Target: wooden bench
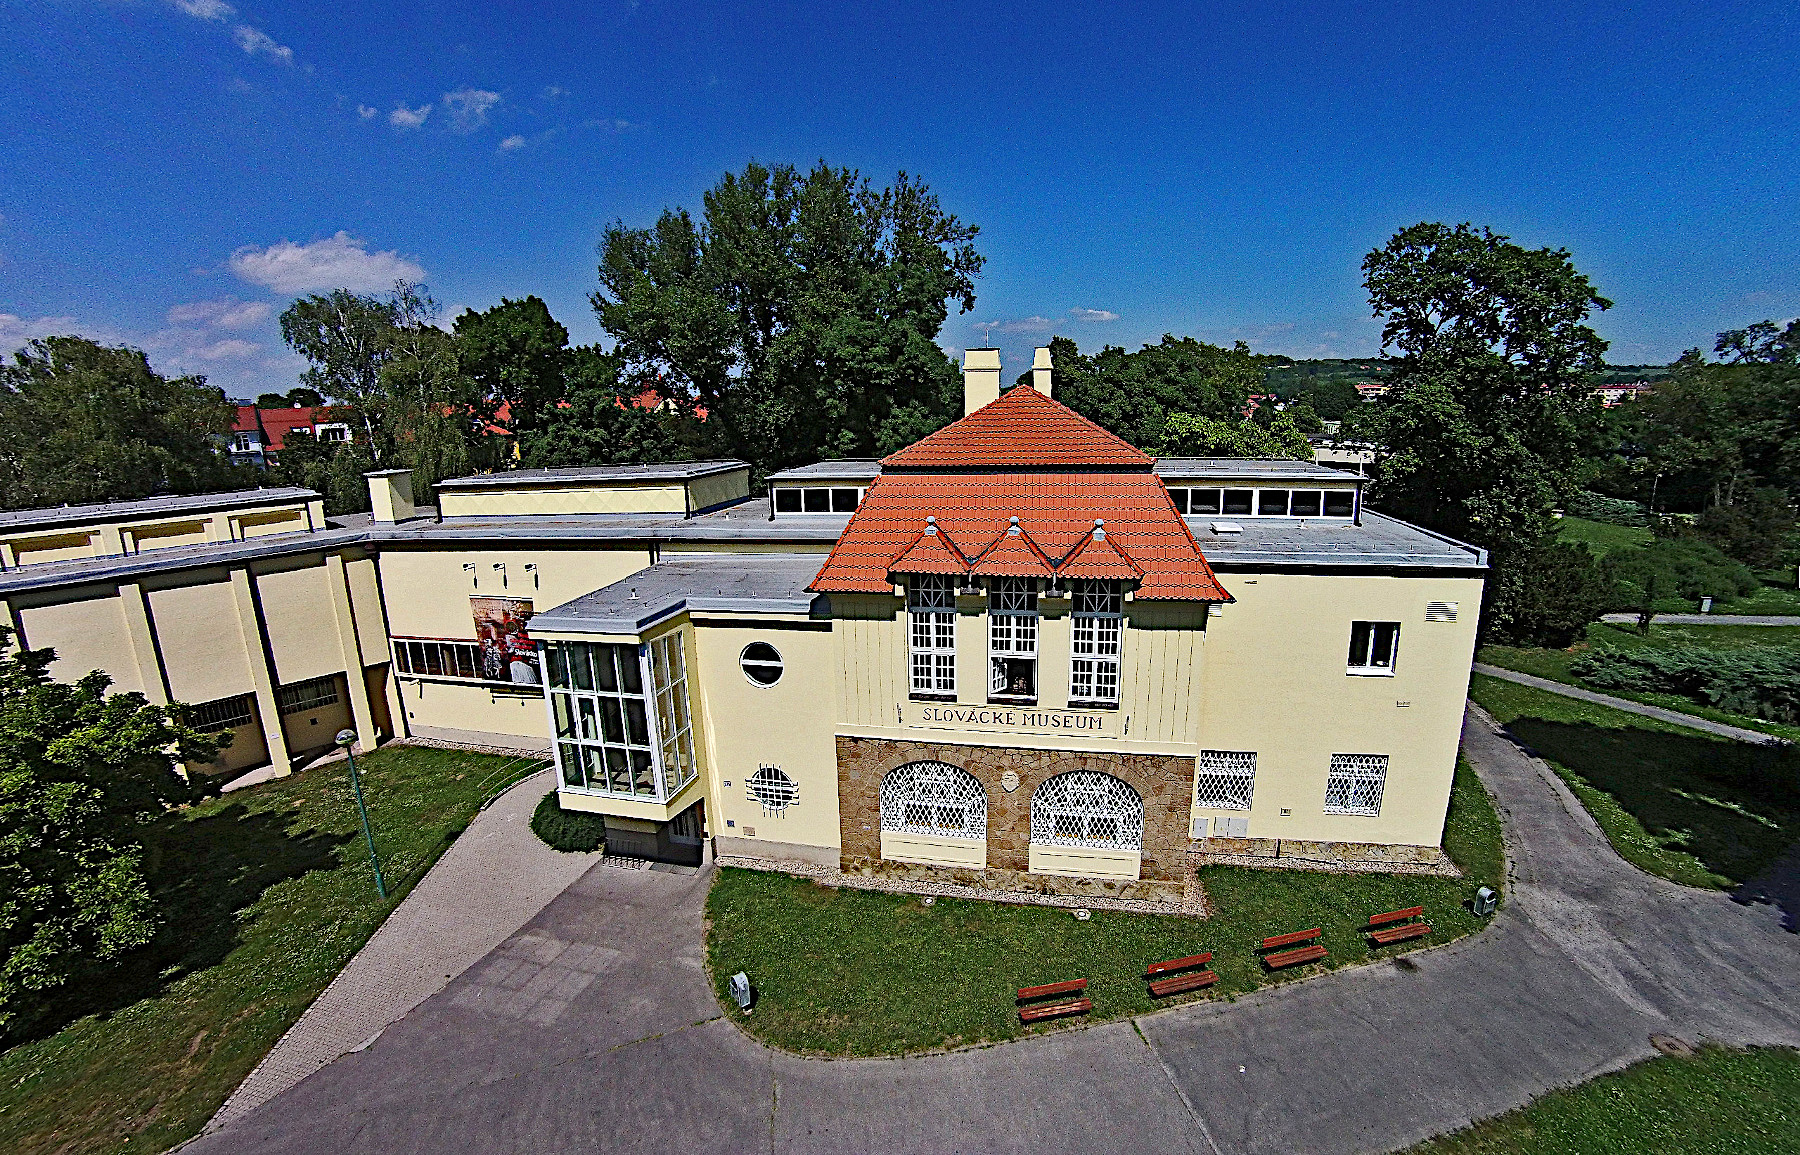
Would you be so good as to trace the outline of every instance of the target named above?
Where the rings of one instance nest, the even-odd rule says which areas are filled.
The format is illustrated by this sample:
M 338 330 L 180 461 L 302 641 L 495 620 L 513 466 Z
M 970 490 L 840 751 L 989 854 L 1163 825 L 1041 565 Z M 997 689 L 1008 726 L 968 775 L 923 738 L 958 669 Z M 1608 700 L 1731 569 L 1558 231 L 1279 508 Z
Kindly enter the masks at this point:
M 1430 934 L 1433 928 L 1429 922 L 1423 920 L 1423 906 L 1416 906 L 1371 916 L 1363 931 L 1375 945 L 1384 946 Z
M 1084 978 L 1074 980 L 1018 989 L 1017 1002 L 1021 1005 L 1018 1012 L 1021 1023 L 1026 1024 L 1043 1020 L 1088 1012 L 1092 1007 L 1091 999 L 1084 997 L 1051 1003 L 1037 1001 L 1085 991 L 1088 981 Z
M 1326 958 L 1329 950 L 1316 942 L 1322 933 L 1321 928 L 1315 927 L 1306 930 L 1274 936 L 1262 940 L 1257 950 L 1274 952 L 1261 955 L 1261 962 L 1270 970 L 1280 969 Z M 1312 945 L 1293 945 L 1311 942 Z M 1293 949 L 1277 949 L 1291 946 Z
M 1154 963 L 1147 967 L 1146 977 L 1150 994 L 1155 998 L 1203 988 L 1218 981 L 1218 975 L 1209 969 L 1203 969 L 1213 956 L 1212 951 L 1196 955 Z

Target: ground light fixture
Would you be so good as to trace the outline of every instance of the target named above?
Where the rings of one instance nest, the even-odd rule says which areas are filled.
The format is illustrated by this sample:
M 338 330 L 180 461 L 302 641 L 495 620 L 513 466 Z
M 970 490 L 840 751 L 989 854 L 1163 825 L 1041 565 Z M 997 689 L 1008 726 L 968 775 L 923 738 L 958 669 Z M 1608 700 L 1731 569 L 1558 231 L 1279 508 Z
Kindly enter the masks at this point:
M 379 897 L 384 901 L 387 896 L 384 879 L 380 868 L 361 786 L 359 774 L 351 747 L 357 742 L 357 735 L 354 730 L 346 728 L 336 734 L 335 743 L 344 749 L 348 762 L 350 778 L 363 832 L 371 861 Z

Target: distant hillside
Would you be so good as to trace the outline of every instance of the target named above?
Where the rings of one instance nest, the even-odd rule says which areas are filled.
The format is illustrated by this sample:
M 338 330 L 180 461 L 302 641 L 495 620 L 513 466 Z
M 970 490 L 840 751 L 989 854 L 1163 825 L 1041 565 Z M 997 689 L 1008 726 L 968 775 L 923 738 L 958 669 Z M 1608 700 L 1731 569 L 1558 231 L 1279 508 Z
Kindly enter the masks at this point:
M 1284 400 L 1305 400 L 1326 420 L 1336 420 L 1360 401 L 1355 387 L 1360 383 L 1383 382 L 1392 371 L 1393 362 L 1385 358 L 1283 360 L 1268 369 L 1265 378 L 1265 390 Z M 1596 378 L 1596 385 L 1665 380 L 1671 375 L 1667 365 L 1609 365 Z

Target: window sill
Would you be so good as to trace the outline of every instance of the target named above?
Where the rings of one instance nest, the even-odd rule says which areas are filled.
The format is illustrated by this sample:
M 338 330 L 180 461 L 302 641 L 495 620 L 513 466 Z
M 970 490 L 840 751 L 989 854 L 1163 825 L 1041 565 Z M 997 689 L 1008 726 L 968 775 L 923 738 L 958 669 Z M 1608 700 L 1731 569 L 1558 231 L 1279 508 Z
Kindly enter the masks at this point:
M 1348 676 L 1371 677 L 1395 677 L 1395 670 L 1391 668 L 1365 667 L 1349 667 L 1346 672 Z
M 1377 817 L 1381 816 L 1379 810 L 1373 811 L 1325 808 L 1322 812 L 1329 815 L 1338 816 Z
M 987 700 L 987 704 L 992 705 L 1036 707 L 1039 703 L 1036 697 L 997 695 L 990 695 Z
M 954 693 L 937 694 L 914 692 L 909 695 L 909 700 L 944 703 L 955 703 L 958 699 Z
M 481 688 L 502 694 L 536 697 L 542 697 L 546 688 L 540 683 L 519 683 L 507 681 L 498 681 L 396 672 L 395 680 Z
M 1121 707 L 1117 701 L 1108 701 L 1070 700 L 1067 704 L 1067 708 L 1073 710 L 1087 710 L 1116 711 Z

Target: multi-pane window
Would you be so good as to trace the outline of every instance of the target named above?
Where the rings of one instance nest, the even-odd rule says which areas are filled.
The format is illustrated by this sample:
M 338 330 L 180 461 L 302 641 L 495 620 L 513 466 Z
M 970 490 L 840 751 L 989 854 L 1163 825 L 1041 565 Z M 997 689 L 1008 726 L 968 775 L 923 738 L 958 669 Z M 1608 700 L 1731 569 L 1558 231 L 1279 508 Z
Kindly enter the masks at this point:
M 393 644 L 398 672 L 418 676 L 480 681 L 496 680 L 485 677 L 480 644 L 476 641 L 396 638 Z
M 1397 663 L 1397 646 L 1400 622 L 1367 622 L 1352 622 L 1347 668 L 1349 673 L 1368 675 L 1392 675 Z
M 554 643 L 549 648 L 552 711 L 558 742 L 558 758 L 564 787 L 654 800 L 659 796 L 655 765 L 656 746 L 651 730 L 642 656 L 638 646 L 600 643 Z
M 1377 816 L 1380 811 L 1389 756 L 1374 754 L 1332 754 L 1326 787 L 1324 809 L 1325 813 Z
M 1117 704 L 1119 697 L 1123 593 L 1114 582 L 1078 580 L 1073 583 L 1073 607 L 1071 637 L 1070 701 L 1080 703 Z
M 234 729 L 254 722 L 257 718 L 253 695 L 245 694 L 200 704 L 193 706 L 190 712 L 192 722 L 196 729 L 207 731 Z
M 1267 488 L 1241 489 L 1171 487 L 1169 493 L 1178 511 L 1189 516 L 1221 515 L 1248 516 L 1349 518 L 1355 513 L 1355 491 L 1348 489 Z
M 908 591 L 910 638 L 911 687 L 913 694 L 934 696 L 954 695 L 956 691 L 955 670 L 956 590 L 954 577 L 948 575 L 917 575 L 909 578 Z
M 1031 579 L 1001 578 L 994 580 L 989 591 L 989 615 L 990 697 L 1031 700 L 1037 697 L 1037 647 L 1039 619 L 1035 584 Z
M 885 776 L 880 787 L 880 825 L 883 832 L 934 835 L 983 840 L 986 835 L 986 794 L 978 780 L 967 771 L 940 761 L 910 763 L 894 769 Z
M 683 636 L 679 630 L 651 641 L 649 651 L 653 690 L 656 696 L 656 721 L 659 734 L 665 798 L 672 797 L 697 776 L 697 765 L 694 749 Z
M 863 490 L 857 487 L 787 487 L 775 487 L 772 492 L 775 513 L 851 513 L 858 507 Z
M 1256 763 L 1256 752 L 1204 750 L 1199 755 L 1196 777 L 1196 806 L 1203 808 L 1249 810 L 1252 804 Z
M 280 713 L 285 715 L 302 712 L 333 704 L 339 700 L 335 677 L 327 676 L 280 687 L 278 691 L 278 705 Z
M 1100 849 L 1137 850 L 1142 848 L 1144 813 L 1142 799 L 1132 787 L 1120 779 L 1096 771 L 1079 771 L 1056 776 L 1041 784 L 1032 796 L 1030 841 L 1035 844 L 1090 847 Z

